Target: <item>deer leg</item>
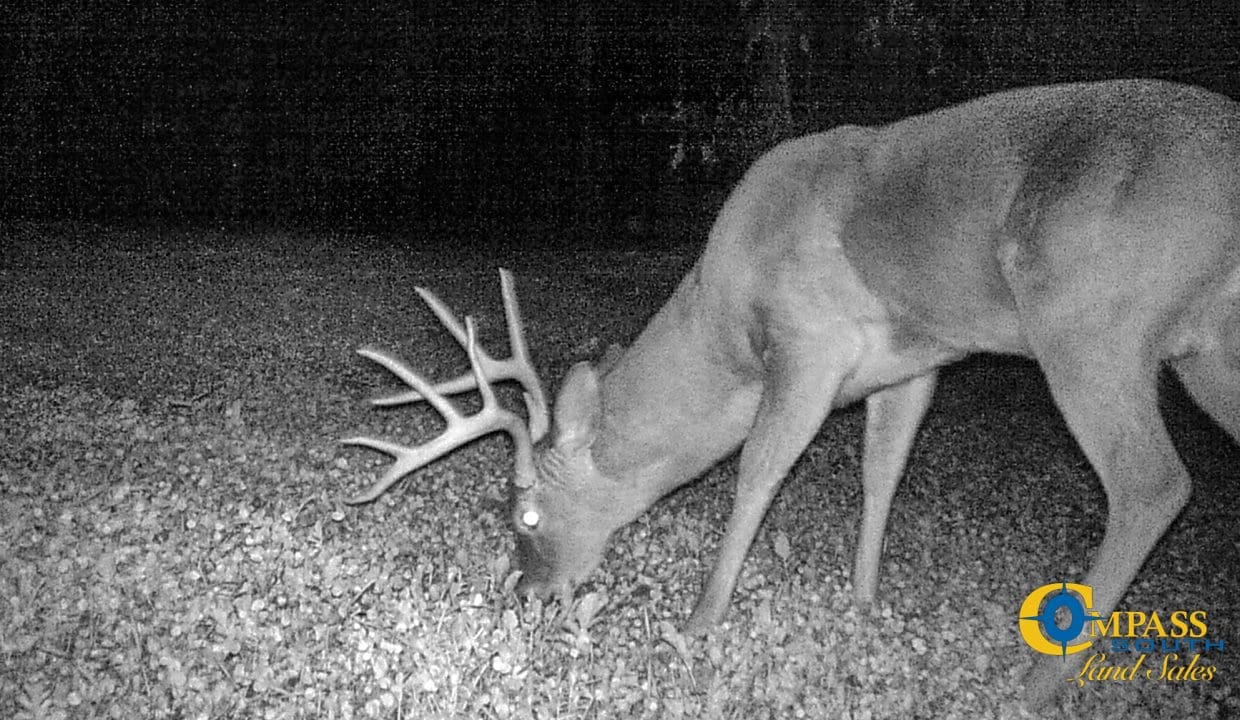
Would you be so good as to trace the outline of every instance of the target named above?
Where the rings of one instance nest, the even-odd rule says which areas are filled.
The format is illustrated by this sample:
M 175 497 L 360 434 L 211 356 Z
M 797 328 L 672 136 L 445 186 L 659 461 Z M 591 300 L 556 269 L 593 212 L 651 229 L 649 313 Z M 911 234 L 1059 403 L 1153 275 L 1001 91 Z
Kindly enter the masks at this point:
M 1212 417 L 1236 442 L 1240 444 L 1240 360 L 1225 354 L 1220 350 L 1212 350 L 1177 360 L 1173 366 L 1185 388 L 1200 408 Z
M 871 604 L 876 594 L 884 531 L 895 490 L 902 475 L 917 431 L 930 404 L 938 373 L 931 372 L 872 394 L 866 400 L 867 415 L 864 442 L 863 473 L 864 505 L 852 582 L 857 602 Z
M 762 394 L 754 422 L 741 453 L 733 507 L 715 564 L 686 627 L 687 632 L 702 631 L 719 622 L 725 614 L 745 557 L 763 518 L 783 478 L 817 431 L 830 411 L 836 392 L 855 362 L 855 352 L 825 349 L 831 347 L 856 349 L 861 346 L 858 338 L 834 337 L 827 341 L 819 339 L 768 349 Z
M 1115 607 L 1153 547 L 1186 503 L 1191 489 L 1190 480 L 1167 433 L 1157 407 L 1157 366 L 1142 343 L 1142 334 L 1130 326 L 1104 328 L 1091 323 L 1064 323 L 1053 333 L 1031 333 L 1030 341 L 1046 375 L 1051 392 L 1067 423 L 1103 485 L 1109 505 L 1104 537 L 1083 583 L 1094 588 L 1094 610 L 1105 618 Z M 1046 657 L 1033 669 L 1026 686 L 1031 701 L 1040 702 L 1052 696 L 1065 679 L 1076 675 L 1085 653 L 1068 658 Z

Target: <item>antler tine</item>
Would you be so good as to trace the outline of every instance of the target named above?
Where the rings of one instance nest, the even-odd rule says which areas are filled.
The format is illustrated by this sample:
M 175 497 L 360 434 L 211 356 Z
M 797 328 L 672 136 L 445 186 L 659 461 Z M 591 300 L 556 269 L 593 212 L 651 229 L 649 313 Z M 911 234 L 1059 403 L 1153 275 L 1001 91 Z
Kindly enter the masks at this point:
M 415 287 L 415 290 L 449 332 L 468 353 L 468 338 L 466 329 L 442 300 L 429 290 L 421 287 Z M 478 387 L 476 376 L 471 371 L 456 378 L 433 385 L 434 391 L 442 395 L 453 395 L 472 390 Z M 496 379 L 506 379 L 504 363 L 493 360 L 483 347 L 477 347 L 479 360 L 485 376 Z M 424 394 L 416 389 L 372 401 L 377 406 L 393 406 L 425 400 Z
M 362 348 L 355 351 L 360 355 L 380 364 L 406 384 L 414 388 L 419 400 L 427 400 L 449 423 L 454 418 L 459 417 L 459 413 L 440 391 L 398 359 L 382 351 Z M 380 406 L 389 404 L 391 398 L 371 400 L 373 405 Z
M 466 316 L 467 341 L 467 354 L 482 397 L 483 407 L 474 417 L 479 418 L 485 416 L 493 419 L 494 429 L 503 430 L 509 434 L 513 441 L 515 450 L 514 462 L 517 474 L 518 482 L 528 482 L 533 476 L 533 442 L 531 430 L 522 419 L 499 404 L 496 398 L 491 384 L 483 371 L 480 360 L 480 348 L 475 341 L 475 329 L 472 317 Z
M 406 475 L 430 463 L 451 451 L 478 438 L 496 431 L 505 431 L 511 436 L 516 447 L 516 464 L 519 477 L 529 477 L 532 472 L 532 444 L 528 430 L 521 418 L 500 406 L 483 370 L 472 318 L 467 317 L 465 325 L 466 346 L 475 380 L 483 400 L 483 408 L 470 417 L 461 415 L 452 402 L 435 390 L 433 386 L 398 359 L 379 351 L 363 349 L 357 352 L 383 366 L 417 391 L 444 417 L 447 427 L 441 435 L 421 446 L 407 446 L 368 437 L 358 437 L 342 440 L 344 444 L 367 447 L 391 456 L 396 460 L 378 481 L 366 492 L 346 500 L 346 504 L 358 504 L 373 501 Z
M 549 419 L 545 394 L 540 380 L 530 359 L 524 335 L 524 327 L 516 294 L 513 275 L 507 268 L 500 268 L 501 288 L 510 343 L 511 359 L 514 373 L 520 373 L 518 379 L 525 389 L 523 397 L 529 418 L 531 435 L 536 442 L 548 431 Z
M 415 291 L 424 301 L 441 322 L 451 333 L 462 347 L 467 347 L 467 330 L 457 319 L 447 305 L 428 289 L 421 287 L 415 287 Z
M 530 358 L 524 335 L 524 328 L 515 290 L 514 278 L 509 270 L 500 268 L 501 288 L 510 343 L 511 357 L 499 361 L 490 356 L 482 346 L 475 344 L 478 362 L 484 376 L 492 381 L 515 380 L 523 386 L 531 436 L 534 441 L 540 440 L 549 428 L 549 416 L 545 394 L 540 380 Z M 469 352 L 468 332 L 445 303 L 432 292 L 417 286 L 415 290 L 459 344 Z M 471 372 L 434 385 L 432 389 L 440 395 L 453 395 L 479 388 L 478 374 Z M 376 406 L 393 406 L 427 399 L 419 388 L 372 401 Z

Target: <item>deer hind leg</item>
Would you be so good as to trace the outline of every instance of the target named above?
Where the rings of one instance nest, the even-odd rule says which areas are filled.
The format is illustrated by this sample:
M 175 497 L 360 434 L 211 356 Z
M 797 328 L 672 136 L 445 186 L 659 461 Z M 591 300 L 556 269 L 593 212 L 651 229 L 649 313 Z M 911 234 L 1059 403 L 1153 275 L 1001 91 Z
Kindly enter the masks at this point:
M 1094 609 L 1105 618 L 1116 606 L 1145 559 L 1188 500 L 1191 482 L 1167 433 L 1157 407 L 1157 361 L 1144 345 L 1143 334 L 1136 327 L 1088 322 L 1047 323 L 1044 316 L 1029 323 L 1041 329 L 1027 334 L 1045 373 L 1051 392 L 1069 427 L 1101 481 L 1107 497 L 1108 511 L 1105 534 L 1083 583 L 1094 588 Z M 1033 671 L 1027 687 L 1031 700 L 1040 701 L 1052 696 L 1067 676 L 1074 676 L 1085 654 L 1081 652 L 1065 662 L 1060 657 L 1047 657 Z M 1047 578 L 1032 584 L 1055 581 L 1061 578 Z
M 1236 309 L 1219 323 L 1207 342 L 1193 354 L 1174 361 L 1172 365 L 1185 388 L 1200 408 L 1212 417 L 1236 442 L 1240 444 L 1240 309 Z
M 863 471 L 864 505 L 852 582 L 857 602 L 871 604 L 876 594 L 883 537 L 894 493 L 904 470 L 914 439 L 932 398 L 938 372 L 931 372 L 872 394 L 866 399 L 867 413 L 864 441 Z
M 715 564 L 685 629 L 689 632 L 702 631 L 719 622 L 725 614 L 745 557 L 763 518 L 783 478 L 811 440 L 830 411 L 836 392 L 856 361 L 855 352 L 840 349 L 860 347 L 860 341 L 845 328 L 841 333 L 825 338 L 799 336 L 795 341 L 785 340 L 766 352 L 762 394 L 753 426 L 741 452 L 733 506 Z

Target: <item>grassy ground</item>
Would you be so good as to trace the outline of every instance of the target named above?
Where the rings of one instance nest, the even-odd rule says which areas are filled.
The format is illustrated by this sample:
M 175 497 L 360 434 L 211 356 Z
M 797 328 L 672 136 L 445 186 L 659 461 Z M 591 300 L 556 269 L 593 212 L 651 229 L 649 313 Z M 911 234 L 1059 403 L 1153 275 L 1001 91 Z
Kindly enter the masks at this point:
M 135 233 L 25 227 L 4 230 L 0 292 L 0 717 L 545 718 L 612 717 L 1019 717 L 1019 678 L 1035 658 L 1016 635 L 1016 606 L 1036 584 L 1079 577 L 1102 531 L 1105 499 L 1029 364 L 991 359 L 969 362 L 947 373 L 894 506 L 876 608 L 857 609 L 847 587 L 860 504 L 858 453 L 862 417 L 854 410 L 834 415 L 789 478 L 749 558 L 727 623 L 702 640 L 678 634 L 711 560 L 731 500 L 731 462 L 665 500 L 615 538 L 604 565 L 569 608 L 518 604 L 509 592 L 515 578 L 502 497 L 510 462 L 504 440 L 486 439 L 413 476 L 371 506 L 347 507 L 340 500 L 373 480 L 384 459 L 335 442 L 358 432 L 413 441 L 433 435 L 439 420 L 426 408 L 376 413 L 361 402 L 391 381 L 351 352 L 363 343 L 393 348 L 435 378 L 462 371 L 464 357 L 412 293 L 413 284 L 430 286 L 460 311 L 476 314 L 483 339 L 503 338 L 496 266 L 515 269 L 535 359 L 546 380 L 634 335 L 692 261 L 694 253 L 424 253 L 359 238 Z M 1207 609 L 1212 635 L 1238 644 L 1237 451 L 1173 392 L 1166 412 L 1196 479 L 1193 501 L 1155 552 L 1124 602 L 1138 609 Z M 1051 717 L 1219 717 L 1238 712 L 1236 650 L 1209 658 L 1220 670 L 1214 682 L 1112 684 L 1069 690 Z

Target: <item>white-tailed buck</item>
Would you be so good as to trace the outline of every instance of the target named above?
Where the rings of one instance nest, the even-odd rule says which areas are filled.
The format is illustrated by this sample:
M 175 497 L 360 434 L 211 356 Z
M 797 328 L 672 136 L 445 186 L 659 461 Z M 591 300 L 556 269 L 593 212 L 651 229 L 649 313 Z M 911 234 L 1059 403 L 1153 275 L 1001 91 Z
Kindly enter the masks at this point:
M 1167 362 L 1199 405 L 1240 441 L 1240 104 L 1200 89 L 1155 81 L 1113 81 L 1014 90 L 880 127 L 845 127 L 784 142 L 754 163 L 722 208 L 701 258 L 630 348 L 596 368 L 580 362 L 564 378 L 550 419 L 527 353 L 511 277 L 501 274 L 513 358 L 497 362 L 474 345 L 473 331 L 425 289 L 418 292 L 470 353 L 473 373 L 433 386 L 390 355 L 362 350 L 413 388 L 378 404 L 429 401 L 448 419 L 444 435 L 417 448 L 362 438 L 347 441 L 389 453 L 397 462 L 359 502 L 375 498 L 401 477 L 480 435 L 503 429 L 516 443 L 514 522 L 524 591 L 565 591 L 597 567 L 609 535 L 741 446 L 735 501 L 714 567 L 688 622 L 689 630 L 706 628 L 723 618 L 748 548 L 781 481 L 831 410 L 865 398 L 864 503 L 853 582 L 859 602 L 875 597 L 882 538 L 892 497 L 934 388 L 937 368 L 976 352 L 1008 353 L 1036 358 L 1066 421 L 1104 486 L 1109 504 L 1105 536 L 1083 581 L 1095 589 L 1094 610 L 1110 613 L 1146 557 L 1190 495 L 1190 481 L 1158 413 L 1157 374 Z M 496 404 L 488 380 L 523 383 L 531 425 Z M 444 395 L 479 388 L 486 403 L 477 415 L 461 416 Z M 1073 672 L 1053 657 L 1050 674 Z

